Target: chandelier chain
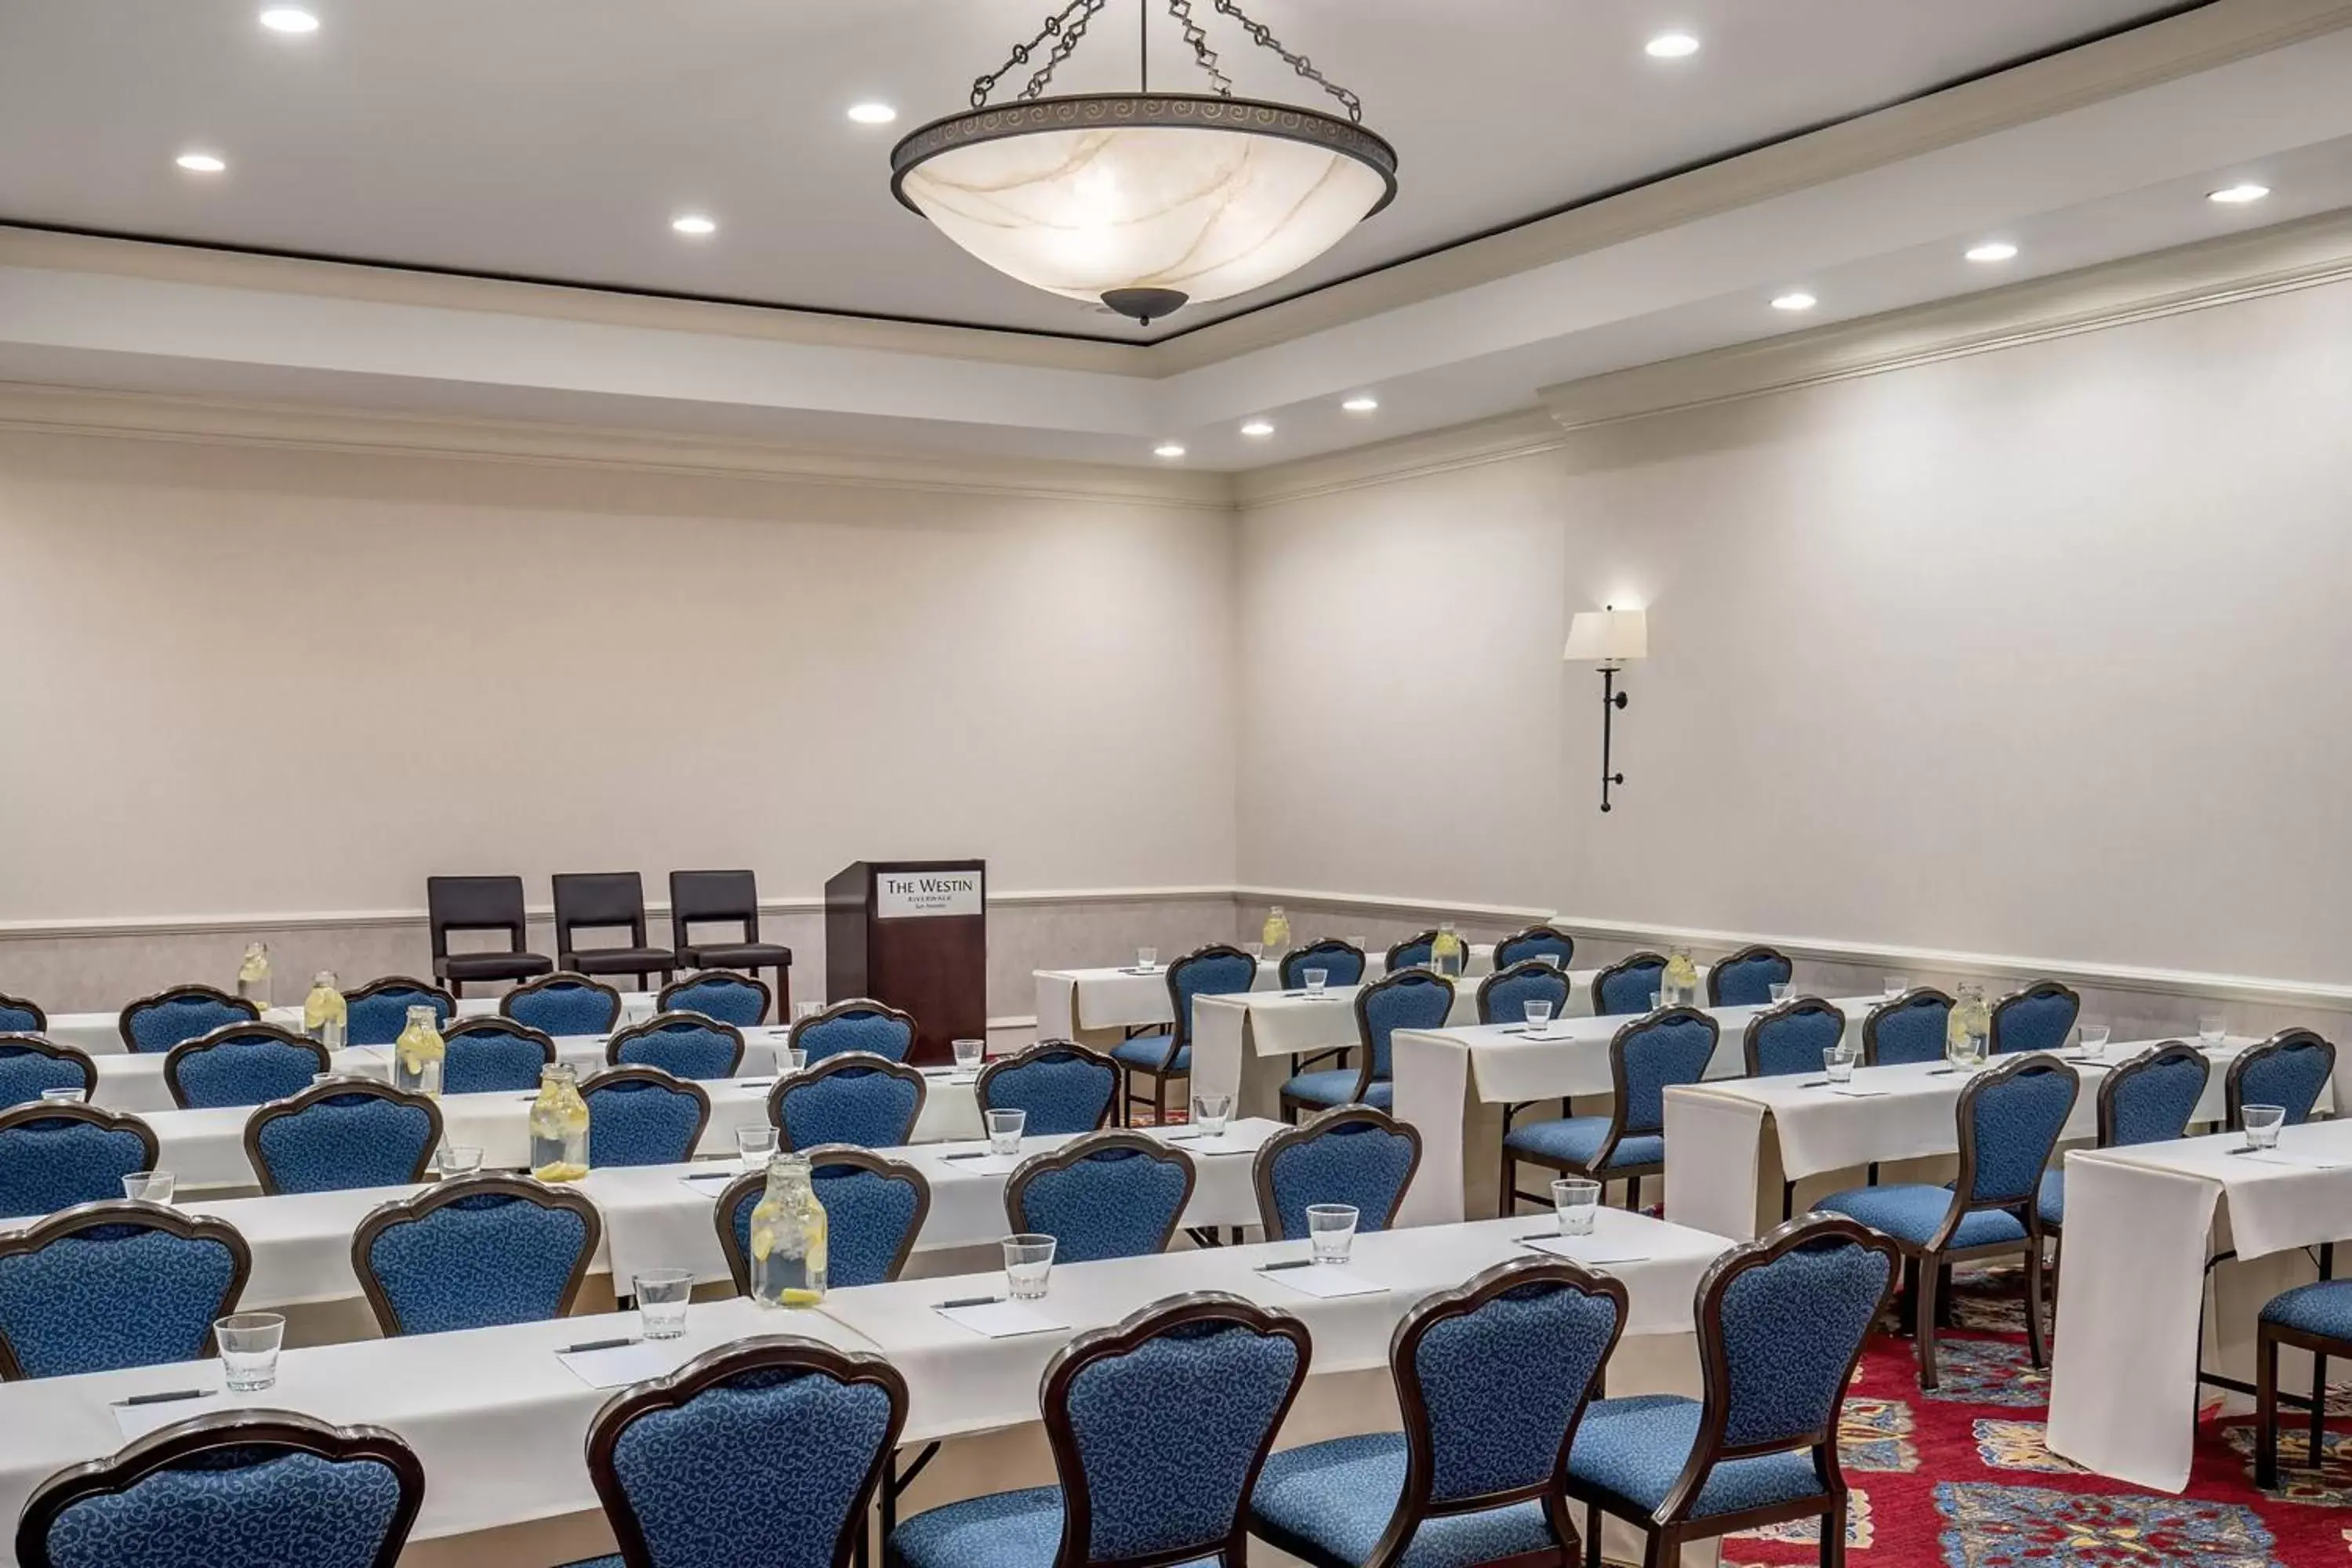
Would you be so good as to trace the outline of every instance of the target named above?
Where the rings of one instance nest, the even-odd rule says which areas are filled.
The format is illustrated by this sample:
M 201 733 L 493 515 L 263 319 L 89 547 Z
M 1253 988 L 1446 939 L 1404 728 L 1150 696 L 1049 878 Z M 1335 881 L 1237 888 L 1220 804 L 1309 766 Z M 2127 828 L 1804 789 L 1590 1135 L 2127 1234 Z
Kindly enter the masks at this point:
M 1320 86 L 1327 93 L 1345 106 L 1352 122 L 1360 123 L 1363 115 L 1360 99 L 1351 90 L 1328 79 L 1306 56 L 1290 51 L 1266 26 L 1244 13 L 1236 0 L 1212 0 L 1217 11 L 1237 21 L 1258 47 L 1271 50 L 1291 66 L 1296 74 Z M 1213 62 L 1214 58 L 1202 41 L 1194 41 L 1194 49 L 1203 67 L 1223 84 L 1219 89 L 1221 96 L 1230 96 L 1230 86 Z
M 1190 0 L 1169 0 L 1170 14 L 1181 25 L 1184 40 L 1192 49 L 1201 67 L 1211 78 L 1217 96 L 1229 98 L 1232 94 L 1233 82 L 1220 68 L 1220 56 L 1208 43 L 1207 36 L 1193 17 Z
M 1050 84 L 1056 67 L 1070 58 L 1082 41 L 1089 22 L 1108 5 L 1109 0 L 1073 0 L 1059 12 L 1046 18 L 1037 35 L 1025 44 L 1015 46 L 1003 67 L 974 80 L 970 101 L 975 110 L 983 108 L 1002 79 L 1025 65 L 1052 39 L 1053 47 L 1016 98 L 1020 100 L 1037 100 Z M 1312 81 L 1346 108 L 1351 122 L 1361 123 L 1363 108 L 1357 93 L 1328 79 L 1308 57 L 1290 51 L 1267 26 L 1248 16 L 1235 0 L 1211 0 L 1216 11 L 1237 21 L 1255 45 L 1277 55 L 1302 79 Z M 1192 0 L 1168 0 L 1170 12 L 1180 24 L 1200 68 L 1210 77 L 1216 96 L 1231 98 L 1234 83 L 1222 68 L 1221 58 L 1192 15 Z
M 983 108 L 1001 79 L 1031 61 L 1034 53 L 1045 45 L 1048 39 L 1057 40 L 1044 65 L 1032 77 L 1018 97 L 1024 100 L 1040 97 L 1057 66 L 1071 56 L 1083 37 L 1088 22 L 1106 6 L 1109 0 L 1073 0 L 1060 12 L 1046 18 L 1039 33 L 1026 44 L 1014 46 L 1008 59 L 994 72 L 975 79 L 970 100 L 973 109 Z

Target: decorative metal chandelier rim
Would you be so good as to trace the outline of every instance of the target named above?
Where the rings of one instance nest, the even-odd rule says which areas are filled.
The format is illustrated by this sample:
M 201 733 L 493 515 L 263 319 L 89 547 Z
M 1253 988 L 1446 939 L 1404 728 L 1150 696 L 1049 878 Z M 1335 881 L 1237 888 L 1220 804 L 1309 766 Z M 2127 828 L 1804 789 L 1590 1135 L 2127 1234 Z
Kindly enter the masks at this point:
M 1287 140 L 1326 148 L 1371 169 L 1383 182 L 1382 195 L 1362 216 L 1368 218 L 1388 206 L 1398 192 L 1396 150 L 1387 140 L 1357 121 L 1295 104 L 1234 96 L 1171 92 L 1108 92 L 1038 97 L 970 109 L 935 119 L 908 132 L 892 149 L 892 192 L 903 205 L 920 215 L 921 210 L 904 190 L 907 175 L 936 156 L 967 147 L 1033 135 L 1097 129 L 1164 128 Z M 1109 106 L 1125 106 L 1123 113 L 1109 113 Z

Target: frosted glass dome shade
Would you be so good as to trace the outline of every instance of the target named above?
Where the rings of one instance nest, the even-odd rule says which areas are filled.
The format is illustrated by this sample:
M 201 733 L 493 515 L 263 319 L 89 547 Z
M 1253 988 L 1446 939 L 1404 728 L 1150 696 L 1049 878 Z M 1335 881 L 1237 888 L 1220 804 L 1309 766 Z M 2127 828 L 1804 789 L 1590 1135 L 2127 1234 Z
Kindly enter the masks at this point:
M 1201 302 L 1223 299 L 1271 283 L 1321 255 L 1393 195 L 1395 158 L 1385 142 L 1349 121 L 1290 106 L 1210 97 L 1102 97 L 1038 100 L 952 117 L 914 132 L 893 153 L 898 196 L 977 258 L 1026 284 L 1076 300 L 1094 301 L 1115 290 L 1162 288 Z

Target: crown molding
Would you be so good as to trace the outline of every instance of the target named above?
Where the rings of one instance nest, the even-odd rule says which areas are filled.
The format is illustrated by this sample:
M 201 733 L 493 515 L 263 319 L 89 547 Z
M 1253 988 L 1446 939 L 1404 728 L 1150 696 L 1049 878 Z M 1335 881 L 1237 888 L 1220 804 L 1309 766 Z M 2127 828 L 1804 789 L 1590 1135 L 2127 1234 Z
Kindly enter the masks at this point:
M 2339 212 L 1819 329 L 1643 365 L 1541 389 L 1538 395 L 1561 430 L 1568 432 L 1922 366 L 2352 279 L 2352 212 Z
M 1232 475 L 1234 504 L 1243 511 L 1476 467 L 1565 447 L 1569 437 L 1543 410 L 1532 409 Z
M 633 430 L 444 416 L 425 416 L 0 383 L 0 430 L 502 462 L 561 468 L 613 469 L 958 495 L 980 494 L 1047 500 L 1110 501 L 1230 514 L 1232 484 L 1226 474 L 1023 459 L 892 454 Z
M 2352 0 L 2214 0 L 2213 4 L 1985 77 L 1381 269 L 1161 341 L 1151 349 L 1153 372 L 1164 376 L 1191 371 L 1818 184 L 1863 173 L 2352 26 Z

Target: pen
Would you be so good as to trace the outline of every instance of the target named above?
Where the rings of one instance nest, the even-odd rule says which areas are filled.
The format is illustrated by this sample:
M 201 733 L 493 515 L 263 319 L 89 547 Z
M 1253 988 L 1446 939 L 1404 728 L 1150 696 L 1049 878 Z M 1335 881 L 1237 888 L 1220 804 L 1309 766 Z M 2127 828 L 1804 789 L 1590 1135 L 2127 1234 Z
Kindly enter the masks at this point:
M 936 1309 L 941 1310 L 1001 1303 L 1004 1298 L 992 1296 L 960 1299 L 939 1303 Z
M 1286 1270 L 1313 1267 L 1315 1262 L 1313 1258 L 1299 1259 L 1269 1263 L 1259 1267 L 1259 1272 L 1270 1272 Z
M 1799 1088 L 1830 1087 L 1830 1080 L 1825 1079 L 1818 1080 L 1806 1080 L 1799 1084 Z
M 961 1161 L 982 1160 L 991 1157 L 992 1151 L 980 1151 L 946 1154 L 941 1157 L 948 1161 Z
M 138 1406 L 207 1396 L 210 1391 L 203 1389 L 182 1389 L 178 1390 L 151 1393 L 131 1396 L 113 1402 L 116 1406 Z
M 642 1342 L 639 1339 L 632 1337 L 622 1337 L 588 1342 L 567 1346 L 559 1353 L 571 1354 L 630 1346 Z

